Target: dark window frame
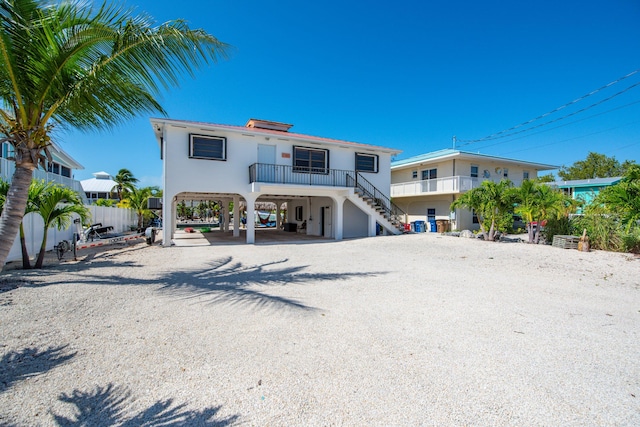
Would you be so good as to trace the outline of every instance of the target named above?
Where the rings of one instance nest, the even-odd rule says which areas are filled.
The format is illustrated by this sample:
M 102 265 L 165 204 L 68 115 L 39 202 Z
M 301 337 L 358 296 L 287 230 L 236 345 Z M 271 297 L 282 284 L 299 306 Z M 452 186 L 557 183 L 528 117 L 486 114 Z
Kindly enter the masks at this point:
M 359 172 L 372 173 L 378 173 L 379 171 L 379 156 L 375 154 L 367 153 L 360 153 L 356 152 L 355 155 L 355 171 Z M 359 169 L 358 166 L 358 160 L 359 156 L 362 157 L 372 158 L 373 160 L 373 170 L 367 169 Z
M 303 207 L 301 206 L 296 206 L 295 209 L 295 220 L 298 221 L 302 221 L 303 219 Z
M 477 165 L 471 165 L 470 170 L 470 177 L 474 178 L 478 178 L 479 176 L 479 166 Z M 474 169 L 475 167 L 475 171 L 474 173 Z
M 294 173 L 322 174 L 327 176 L 329 173 L 329 150 L 327 149 L 314 148 L 302 146 L 293 146 L 292 164 Z M 322 167 L 313 166 L 314 159 L 310 157 L 313 152 L 318 153 L 322 153 L 324 158 Z M 306 151 L 310 154 L 305 159 L 301 154 Z M 308 162 L 308 166 L 298 164 L 298 161 L 303 162 Z
M 189 158 L 196 159 L 210 160 L 219 161 L 227 161 L 227 138 L 218 136 L 208 135 L 193 134 L 189 134 Z M 194 143 L 198 144 L 199 140 L 219 141 L 222 145 L 218 151 L 222 154 L 219 156 L 194 155 Z
M 426 180 L 437 179 L 437 168 L 433 168 L 429 169 L 425 169 L 421 171 L 421 177 L 423 181 Z M 426 178 L 425 176 L 425 171 L 427 176 Z

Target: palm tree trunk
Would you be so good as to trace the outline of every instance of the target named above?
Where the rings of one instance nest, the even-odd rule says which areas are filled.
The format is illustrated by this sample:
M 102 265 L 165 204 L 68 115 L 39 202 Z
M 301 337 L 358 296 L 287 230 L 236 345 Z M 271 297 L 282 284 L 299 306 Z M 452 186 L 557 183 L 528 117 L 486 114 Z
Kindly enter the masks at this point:
M 46 252 L 46 248 L 48 233 L 48 228 L 49 230 L 48 224 L 45 224 L 44 236 L 43 237 L 40 249 L 34 268 L 38 269 L 42 268 L 43 263 L 45 254 Z
M 16 168 L 12 178 L 6 201 L 0 219 L 0 268 L 4 265 L 18 233 L 22 220 L 24 216 L 28 198 L 28 193 L 35 167 L 33 163 L 22 162 L 16 164 Z
M 22 259 L 23 269 L 29 269 L 31 268 L 29 256 L 26 246 L 25 234 L 24 231 L 23 222 L 20 223 L 19 232 L 20 239 L 22 254 Z

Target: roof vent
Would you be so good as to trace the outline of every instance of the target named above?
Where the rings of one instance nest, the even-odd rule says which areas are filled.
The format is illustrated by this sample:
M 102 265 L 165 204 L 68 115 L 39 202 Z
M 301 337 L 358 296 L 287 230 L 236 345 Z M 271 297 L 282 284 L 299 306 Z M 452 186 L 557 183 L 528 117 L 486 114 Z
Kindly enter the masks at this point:
M 249 119 L 245 126 L 248 128 L 253 128 L 271 130 L 286 132 L 294 125 L 284 123 L 264 120 L 254 119 Z

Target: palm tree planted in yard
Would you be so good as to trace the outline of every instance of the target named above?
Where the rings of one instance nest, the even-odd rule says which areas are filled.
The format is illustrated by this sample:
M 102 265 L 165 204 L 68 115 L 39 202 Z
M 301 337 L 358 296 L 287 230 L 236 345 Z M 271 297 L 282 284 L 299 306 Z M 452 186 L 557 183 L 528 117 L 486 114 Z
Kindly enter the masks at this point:
M 37 200 L 37 212 L 43 219 L 45 228 L 43 238 L 38 256 L 36 261 L 35 268 L 41 268 L 46 250 L 48 228 L 55 227 L 60 231 L 69 227 L 76 216 L 80 218 L 84 223 L 89 216 L 89 210 L 84 206 L 79 194 L 67 187 L 57 184 L 50 186 L 47 190 L 43 192 Z
M 0 142 L 8 142 L 14 149 L 16 166 L 0 220 L 0 265 L 4 265 L 24 214 L 33 171 L 50 161 L 51 131 L 56 124 L 86 130 L 107 129 L 143 113 L 153 112 L 166 113 L 156 99 L 163 89 L 177 86 L 181 73 L 191 74 L 200 67 L 225 55 L 226 45 L 202 30 L 191 30 L 184 21 L 173 21 L 157 26 L 148 15 L 137 15 L 131 10 L 110 2 L 94 7 L 92 2 L 73 0 L 65 2 L 51 2 L 43 0 L 5 0 L 0 3 L 0 132 Z
M 138 216 L 138 229 L 142 229 L 144 226 L 144 218 L 145 214 L 149 214 L 151 212 L 148 208 L 148 202 L 149 198 L 154 196 L 160 190 L 156 187 L 145 187 L 138 189 L 134 187 L 129 193 L 125 200 L 130 208 L 135 210 Z
M 474 210 L 478 218 L 481 231 L 485 240 L 494 241 L 498 231 L 503 231 L 501 228 L 505 222 L 505 218 L 512 215 L 514 197 L 512 192 L 508 190 L 513 186 L 510 180 L 503 180 L 498 183 L 490 181 L 483 181 L 480 186 L 465 193 L 451 204 L 451 211 L 460 207 Z
M 116 191 L 118 196 L 118 200 L 122 201 L 128 192 L 132 191 L 138 181 L 138 179 L 134 177 L 133 173 L 125 168 L 121 168 L 118 172 L 114 179 L 116 183 L 112 190 Z

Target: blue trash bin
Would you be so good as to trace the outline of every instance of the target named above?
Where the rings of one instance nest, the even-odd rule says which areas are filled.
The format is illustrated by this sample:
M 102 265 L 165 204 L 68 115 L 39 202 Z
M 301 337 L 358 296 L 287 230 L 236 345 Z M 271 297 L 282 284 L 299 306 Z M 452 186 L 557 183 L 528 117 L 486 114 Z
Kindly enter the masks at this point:
M 415 231 L 418 232 L 425 232 L 426 230 L 426 226 L 425 221 L 415 221 Z
M 430 226 L 430 231 L 433 232 L 437 232 L 437 224 L 435 219 L 433 220 L 429 220 Z

